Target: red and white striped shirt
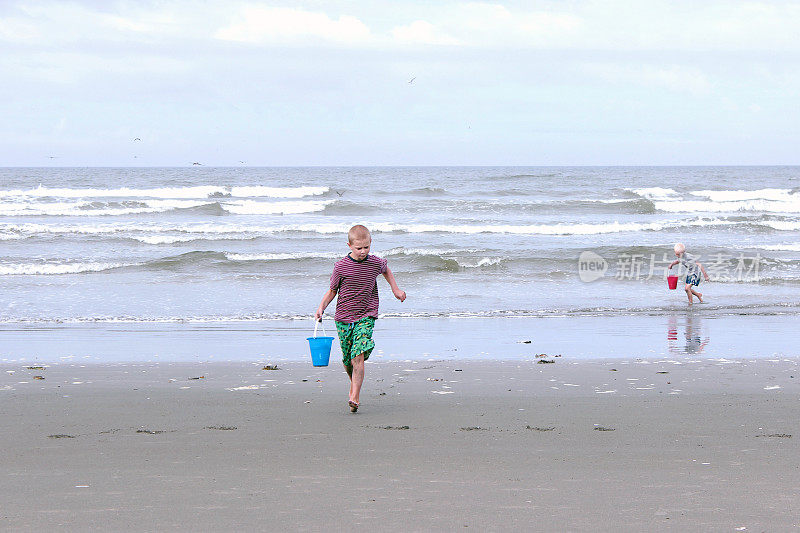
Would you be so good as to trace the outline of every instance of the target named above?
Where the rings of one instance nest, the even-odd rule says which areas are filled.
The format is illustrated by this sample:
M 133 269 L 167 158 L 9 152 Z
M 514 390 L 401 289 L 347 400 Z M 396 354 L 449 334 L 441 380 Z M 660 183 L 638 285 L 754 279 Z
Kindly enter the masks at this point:
M 336 321 L 348 323 L 353 323 L 366 317 L 378 317 L 379 300 L 377 284 L 376 280 L 378 276 L 385 273 L 387 269 L 387 260 L 370 254 L 363 261 L 357 261 L 348 255 L 335 263 L 330 284 L 331 290 L 337 291 L 337 300 L 335 316 Z

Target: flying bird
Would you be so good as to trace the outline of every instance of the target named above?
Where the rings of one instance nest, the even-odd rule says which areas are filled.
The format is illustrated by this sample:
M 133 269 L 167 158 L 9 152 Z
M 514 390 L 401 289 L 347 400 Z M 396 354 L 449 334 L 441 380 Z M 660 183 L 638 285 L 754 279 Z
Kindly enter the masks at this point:
M 138 138 L 134 138 L 133 140 L 134 142 L 137 141 L 141 141 L 141 139 L 137 137 Z
M 345 191 L 339 192 L 340 191 L 335 191 L 338 195 L 339 197 L 343 196 L 343 195 Z
M 408 84 L 412 84 L 416 78 L 416 77 L 417 76 L 413 77 L 408 81 Z

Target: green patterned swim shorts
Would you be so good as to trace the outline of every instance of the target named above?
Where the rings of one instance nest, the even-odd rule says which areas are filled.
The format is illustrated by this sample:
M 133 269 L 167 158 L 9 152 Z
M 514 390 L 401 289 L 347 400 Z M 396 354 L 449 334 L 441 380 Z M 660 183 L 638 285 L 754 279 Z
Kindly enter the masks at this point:
M 366 317 L 354 323 L 335 322 L 340 342 L 344 365 L 351 365 L 351 359 L 362 353 L 364 354 L 364 360 L 368 359 L 375 345 L 372 335 L 376 318 Z

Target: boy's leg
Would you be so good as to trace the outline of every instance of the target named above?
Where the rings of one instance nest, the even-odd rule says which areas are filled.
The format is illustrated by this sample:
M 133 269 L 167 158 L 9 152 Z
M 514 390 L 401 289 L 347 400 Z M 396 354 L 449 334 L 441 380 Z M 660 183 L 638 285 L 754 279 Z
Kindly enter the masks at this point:
M 353 384 L 352 380 L 353 368 L 352 364 L 345 364 L 343 365 L 350 380 L 350 385 L 349 398 L 352 398 L 353 394 Z
M 703 303 L 702 297 L 702 293 L 700 293 L 693 289 L 691 289 L 692 294 L 697 297 L 701 304 L 702 303 Z
M 352 366 L 351 385 L 350 400 L 360 405 L 360 391 L 363 383 L 365 372 L 364 354 L 362 353 L 352 359 Z
M 693 291 L 690 284 L 686 284 L 685 287 L 685 291 L 687 294 L 688 300 L 690 305 L 693 304 Z

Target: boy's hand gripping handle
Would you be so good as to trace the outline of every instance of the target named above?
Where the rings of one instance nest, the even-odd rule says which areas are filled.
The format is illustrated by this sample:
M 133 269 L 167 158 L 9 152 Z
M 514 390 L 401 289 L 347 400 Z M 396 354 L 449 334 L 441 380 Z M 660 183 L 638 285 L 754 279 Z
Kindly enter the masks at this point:
M 315 318 L 315 324 L 314 333 L 313 335 L 315 339 L 317 336 L 317 329 L 319 325 L 322 325 L 323 333 L 323 336 L 327 336 L 327 334 L 323 324 L 322 324 L 322 320 L 317 321 Z

